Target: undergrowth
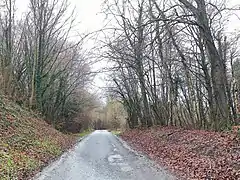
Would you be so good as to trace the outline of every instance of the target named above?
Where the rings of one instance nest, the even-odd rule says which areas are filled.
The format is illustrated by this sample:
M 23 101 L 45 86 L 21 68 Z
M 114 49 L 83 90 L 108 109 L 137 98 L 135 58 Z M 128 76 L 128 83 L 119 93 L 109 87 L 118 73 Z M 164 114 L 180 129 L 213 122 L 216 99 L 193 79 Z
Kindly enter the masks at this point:
M 0 97 L 0 166 L 0 180 L 7 180 L 28 179 L 31 177 L 50 161 L 55 158 L 59 156 L 64 150 L 74 143 L 76 138 L 72 136 L 66 135 L 59 132 L 42 120 L 39 115 L 25 108 L 23 108 L 4 97 Z

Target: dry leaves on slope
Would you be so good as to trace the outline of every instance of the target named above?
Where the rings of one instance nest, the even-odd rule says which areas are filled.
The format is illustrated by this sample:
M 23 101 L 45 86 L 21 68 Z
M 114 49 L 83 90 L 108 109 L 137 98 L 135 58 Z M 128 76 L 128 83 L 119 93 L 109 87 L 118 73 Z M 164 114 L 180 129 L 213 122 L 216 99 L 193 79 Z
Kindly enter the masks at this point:
M 236 134 L 226 133 L 222 133 L 199 130 L 188 130 L 172 127 L 156 127 L 158 128 L 144 129 L 138 129 L 127 131 L 122 134 L 122 138 L 127 141 L 137 149 L 147 154 L 152 159 L 156 161 L 160 164 L 169 168 L 172 172 L 177 174 L 184 179 L 214 179 L 218 180 L 223 179 L 236 180 L 240 179 L 240 141 Z

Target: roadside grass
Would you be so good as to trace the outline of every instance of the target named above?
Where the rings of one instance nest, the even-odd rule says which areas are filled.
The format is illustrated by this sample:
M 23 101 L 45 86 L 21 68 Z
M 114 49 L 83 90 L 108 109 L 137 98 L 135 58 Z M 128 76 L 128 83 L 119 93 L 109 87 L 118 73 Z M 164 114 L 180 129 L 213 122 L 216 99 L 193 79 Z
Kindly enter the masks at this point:
M 87 129 L 89 130 L 85 130 L 77 135 L 80 137 L 83 137 L 88 135 L 92 133 L 94 131 L 91 129 Z
M 118 136 L 123 132 L 120 130 L 111 130 L 111 133 L 114 135 Z

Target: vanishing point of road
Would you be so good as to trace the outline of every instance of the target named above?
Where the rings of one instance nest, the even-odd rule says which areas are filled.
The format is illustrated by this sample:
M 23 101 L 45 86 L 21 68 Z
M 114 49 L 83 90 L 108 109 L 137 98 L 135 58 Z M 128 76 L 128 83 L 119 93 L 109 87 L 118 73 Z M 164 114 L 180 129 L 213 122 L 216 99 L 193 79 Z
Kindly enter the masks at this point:
M 34 180 L 171 180 L 176 179 L 166 171 L 156 166 L 154 163 L 144 156 L 137 153 L 130 149 L 125 142 L 111 133 L 107 131 L 96 131 L 91 134 L 78 143 L 73 149 L 66 153 L 58 160 L 50 165 L 34 178 Z

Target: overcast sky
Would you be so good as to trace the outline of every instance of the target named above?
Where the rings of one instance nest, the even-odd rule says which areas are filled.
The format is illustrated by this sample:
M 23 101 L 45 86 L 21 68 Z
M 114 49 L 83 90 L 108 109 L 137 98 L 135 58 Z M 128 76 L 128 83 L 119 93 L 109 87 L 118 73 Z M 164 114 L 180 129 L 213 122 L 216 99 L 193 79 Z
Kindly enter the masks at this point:
M 70 3 L 72 7 L 76 6 L 76 11 L 78 15 L 78 21 L 81 22 L 81 28 L 80 27 L 79 30 L 83 31 L 90 30 L 88 31 L 98 29 L 102 24 L 102 17 L 99 13 L 101 10 L 101 5 L 103 1 L 104 0 L 69 0 Z M 16 7 L 19 15 L 27 9 L 29 2 L 29 0 L 16 0 Z M 83 28 L 84 26 L 84 29 L 81 29 Z
M 79 30 L 80 32 L 93 31 L 97 30 L 101 28 L 103 24 L 103 15 L 101 15 L 101 5 L 104 0 L 69 0 L 69 1 L 73 7 L 75 5 L 78 16 L 77 22 L 81 22 L 81 25 L 79 25 Z M 30 0 L 16 0 L 16 6 L 19 13 L 20 15 L 20 12 L 24 12 L 27 8 L 29 1 Z M 238 17 L 235 17 L 231 18 L 231 29 L 240 28 L 240 20 L 236 18 Z M 234 6 L 232 5 L 240 4 L 240 0 L 226 0 L 229 4 L 229 6 Z M 239 12 L 239 16 L 240 18 L 240 14 Z

